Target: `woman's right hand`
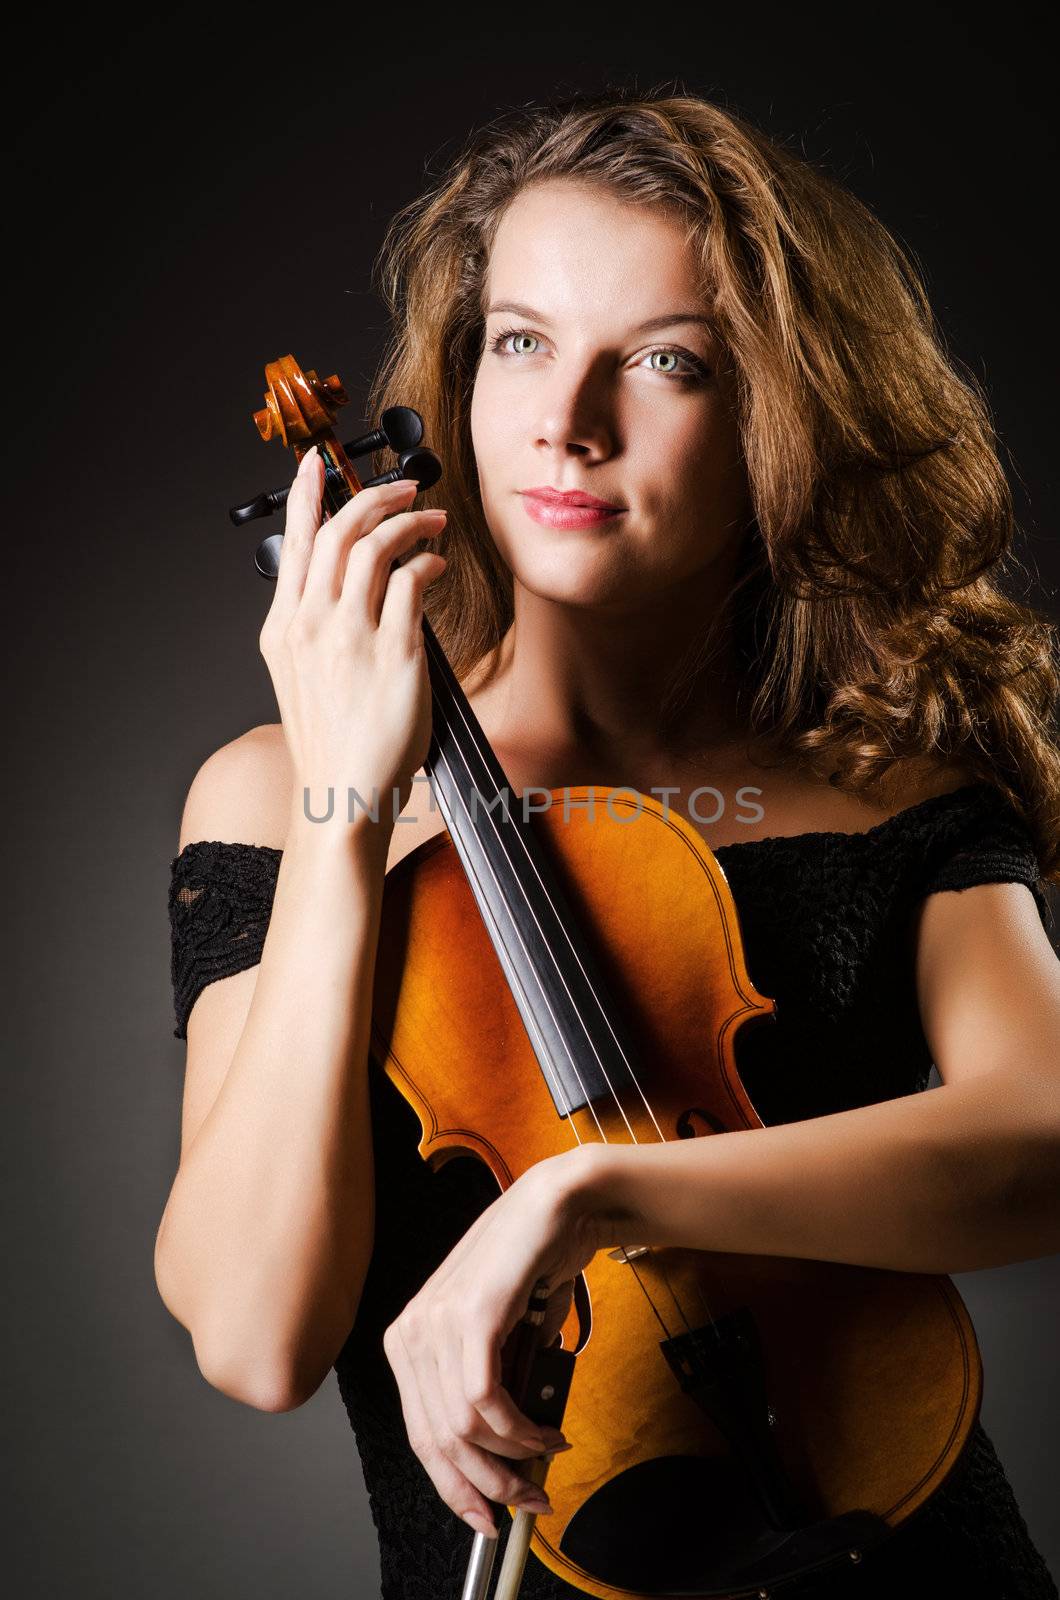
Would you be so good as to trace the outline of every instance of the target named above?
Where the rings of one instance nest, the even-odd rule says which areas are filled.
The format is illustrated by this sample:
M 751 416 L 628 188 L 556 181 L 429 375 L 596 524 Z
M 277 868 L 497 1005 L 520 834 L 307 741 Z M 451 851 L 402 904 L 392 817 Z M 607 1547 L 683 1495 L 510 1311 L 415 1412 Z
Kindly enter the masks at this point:
M 391 563 L 417 541 L 437 534 L 445 524 L 445 511 L 405 511 L 419 489 L 411 479 L 363 489 L 326 522 L 321 522 L 323 463 L 315 446 L 303 456 L 290 490 L 274 600 L 260 632 L 259 645 L 273 682 L 293 770 L 292 815 L 302 817 L 306 791 L 313 816 L 326 814 L 329 788 L 334 789 L 334 814 L 325 826 L 348 827 L 347 792 L 355 788 L 352 818 L 359 825 L 378 796 L 380 835 L 386 839 L 411 792 L 413 776 L 426 758 L 431 730 L 431 699 L 422 628 L 424 587 L 444 570 L 445 559 L 434 551 L 422 551 L 391 572 Z

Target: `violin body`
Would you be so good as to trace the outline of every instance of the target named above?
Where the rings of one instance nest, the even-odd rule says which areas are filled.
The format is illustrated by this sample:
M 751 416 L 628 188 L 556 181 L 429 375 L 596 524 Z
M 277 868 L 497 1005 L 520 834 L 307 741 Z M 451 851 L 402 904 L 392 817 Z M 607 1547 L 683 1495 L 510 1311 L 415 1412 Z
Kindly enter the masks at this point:
M 654 1247 L 644 1254 L 600 1251 L 587 1268 L 563 1330 L 563 1347 L 578 1351 L 563 1425 L 572 1448 L 551 1460 L 547 1483 L 554 1514 L 535 1523 L 530 1546 L 541 1561 L 575 1588 L 601 1599 L 769 1594 L 802 1571 L 859 1556 L 924 1503 L 953 1469 L 978 1414 L 982 1372 L 971 1319 L 949 1278 L 821 1262 Z M 422 1156 L 433 1164 L 465 1152 L 484 1160 L 502 1190 L 532 1165 L 581 1141 L 648 1142 L 762 1127 L 736 1069 L 738 1029 L 775 1019 L 775 1004 L 755 989 L 745 965 L 737 913 L 724 872 L 696 830 L 648 795 L 586 788 L 552 792 L 552 806 L 534 816 L 636 1042 L 640 1088 L 559 1116 L 448 832 L 414 848 L 387 876 L 375 975 L 371 1052 L 420 1117 Z M 683 1353 L 690 1339 L 720 1364 L 717 1384 L 682 1385 Z M 743 1394 L 742 1418 L 719 1395 L 726 1389 Z

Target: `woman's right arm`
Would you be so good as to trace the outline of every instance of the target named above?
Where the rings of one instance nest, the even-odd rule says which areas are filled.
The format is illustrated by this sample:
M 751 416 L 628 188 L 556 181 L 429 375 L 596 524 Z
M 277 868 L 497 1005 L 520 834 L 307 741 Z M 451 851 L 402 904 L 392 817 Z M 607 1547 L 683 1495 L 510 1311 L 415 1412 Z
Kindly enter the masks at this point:
M 392 571 L 394 558 L 441 525 L 424 514 L 403 512 L 413 486 L 364 490 L 330 520 L 320 525 L 321 463 L 307 456 L 292 488 L 276 595 L 260 640 L 281 708 L 285 765 L 290 785 L 280 867 L 259 966 L 206 986 L 187 1020 L 188 1058 L 181 1159 L 156 1239 L 155 1273 L 162 1300 L 191 1334 L 200 1370 L 214 1387 L 261 1410 L 288 1410 L 304 1402 L 323 1382 L 352 1326 L 372 1248 L 374 1183 L 367 1064 L 373 978 L 384 877 L 394 812 L 405 804 L 430 739 L 430 697 L 422 641 L 422 589 L 442 569 L 442 558 L 426 550 Z M 253 839 L 276 766 L 258 730 L 218 752 L 198 773 L 185 808 L 180 847 L 196 839 Z M 348 821 L 344 799 L 350 785 L 366 798 L 380 792 L 379 822 L 359 807 Z M 310 789 L 313 813 L 320 815 L 332 787 L 336 814 L 325 824 L 307 820 L 302 795 Z

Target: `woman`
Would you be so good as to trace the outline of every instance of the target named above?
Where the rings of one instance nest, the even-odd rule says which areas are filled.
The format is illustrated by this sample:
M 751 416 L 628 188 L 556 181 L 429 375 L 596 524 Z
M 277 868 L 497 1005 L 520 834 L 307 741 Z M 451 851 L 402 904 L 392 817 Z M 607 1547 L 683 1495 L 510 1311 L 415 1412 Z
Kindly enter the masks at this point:
M 997 581 L 1013 535 L 1010 502 L 981 397 L 943 356 L 919 282 L 886 230 L 852 197 L 732 115 L 696 97 L 618 94 L 511 114 L 478 135 L 432 190 L 393 222 L 382 275 L 397 334 L 369 408 L 413 398 L 446 462 L 443 511 L 412 511 L 413 484 L 368 489 L 321 525 L 322 466 L 310 452 L 293 483 L 277 590 L 260 638 L 283 720 L 248 732 L 206 760 L 188 794 L 170 898 L 178 1036 L 189 1040 L 181 1161 L 157 1238 L 157 1283 L 211 1384 L 261 1410 L 302 1404 L 335 1366 L 357 1436 L 380 1539 L 385 1596 L 458 1594 L 472 1528 L 494 1533 L 491 1500 L 548 1509 L 523 1464 L 563 1438 L 534 1428 L 499 1384 L 499 1351 L 538 1276 L 550 1280 L 552 1322 L 562 1320 L 572 1278 L 599 1248 L 649 1242 L 950 1274 L 1056 1250 L 1060 970 L 1047 936 L 1043 880 L 1060 878 L 1056 636 L 1044 618 L 1003 595 Z M 424 605 L 514 790 L 594 783 L 663 792 L 714 849 L 730 880 L 755 986 L 778 1001 L 780 1022 L 742 1045 L 741 1072 L 766 1126 L 749 1137 L 583 1149 L 540 1163 L 499 1198 L 483 1167 L 458 1158 L 433 1174 L 419 1158 L 416 1118 L 366 1054 L 384 873 L 442 825 L 422 784 L 431 710 L 420 628 Z M 817 1577 L 805 1594 L 890 1593 L 897 1582 L 992 1596 L 1056 1594 L 988 1440 L 978 1427 L 955 1474 L 919 1515 L 852 1571 Z M 317 824 L 329 788 L 396 802 Z M 531 1558 L 523 1593 L 538 1600 L 577 1593 Z M 932 1060 L 943 1086 L 922 1096 Z

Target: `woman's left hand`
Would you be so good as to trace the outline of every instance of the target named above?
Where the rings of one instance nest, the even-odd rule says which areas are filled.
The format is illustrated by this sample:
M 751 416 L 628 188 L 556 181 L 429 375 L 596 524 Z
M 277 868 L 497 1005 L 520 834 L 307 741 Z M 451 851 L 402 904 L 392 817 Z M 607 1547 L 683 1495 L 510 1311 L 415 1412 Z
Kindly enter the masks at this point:
M 511 1465 L 566 1445 L 560 1432 L 536 1425 L 521 1412 L 501 1383 L 502 1351 L 507 1337 L 525 1313 L 532 1291 L 541 1280 L 547 1285 L 548 1304 L 541 1336 L 543 1345 L 552 1342 L 567 1317 L 575 1279 L 604 1242 L 593 1198 L 593 1158 L 588 1145 L 540 1162 L 515 1181 L 480 1216 L 384 1334 L 384 1348 L 398 1384 L 409 1441 L 444 1501 L 478 1531 L 496 1533 L 489 1501 L 540 1511 L 550 1509 L 544 1492 Z

